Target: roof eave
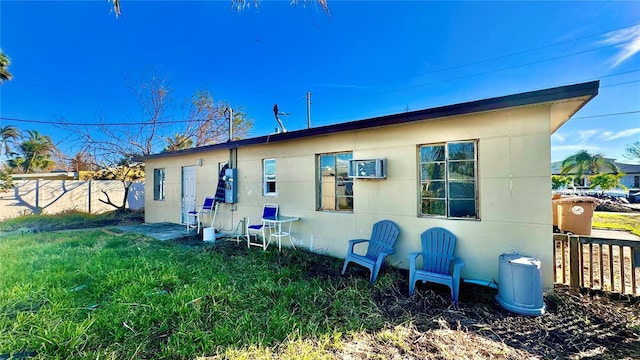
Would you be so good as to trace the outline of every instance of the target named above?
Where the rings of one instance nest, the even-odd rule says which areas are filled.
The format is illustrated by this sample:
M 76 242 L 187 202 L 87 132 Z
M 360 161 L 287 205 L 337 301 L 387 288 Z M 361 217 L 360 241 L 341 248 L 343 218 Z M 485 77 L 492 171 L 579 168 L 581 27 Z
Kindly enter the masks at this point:
M 578 98 L 584 98 L 583 102 L 567 115 L 566 119 L 562 123 L 566 121 L 589 101 L 598 94 L 599 80 L 589 82 L 503 96 L 408 112 L 395 114 L 348 122 L 257 137 L 233 141 L 183 150 L 154 154 L 138 158 L 142 161 L 152 159 L 195 154 L 208 151 L 238 148 L 249 146 L 324 135 L 400 124 L 468 114 L 563 100 Z

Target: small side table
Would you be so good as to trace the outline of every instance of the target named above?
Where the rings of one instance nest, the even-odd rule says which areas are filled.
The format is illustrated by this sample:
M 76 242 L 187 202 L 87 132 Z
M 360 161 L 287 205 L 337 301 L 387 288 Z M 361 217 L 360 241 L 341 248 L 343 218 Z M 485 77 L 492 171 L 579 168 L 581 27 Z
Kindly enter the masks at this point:
M 269 237 L 269 244 L 273 238 L 277 239 L 278 245 L 278 250 L 281 251 L 281 246 L 282 238 L 287 237 L 292 245 L 294 249 L 296 249 L 295 245 L 292 240 L 291 235 L 291 227 L 293 222 L 301 219 L 295 216 L 278 216 L 274 218 L 264 218 L 263 221 L 273 224 L 276 231 L 272 232 Z M 282 225 L 288 223 L 288 229 L 284 232 L 282 228 Z

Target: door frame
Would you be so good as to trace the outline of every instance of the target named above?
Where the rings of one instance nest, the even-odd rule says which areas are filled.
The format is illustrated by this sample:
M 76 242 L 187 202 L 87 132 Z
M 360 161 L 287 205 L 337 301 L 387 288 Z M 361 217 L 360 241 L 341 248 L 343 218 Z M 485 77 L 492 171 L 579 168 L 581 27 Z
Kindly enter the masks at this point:
M 187 211 L 195 210 L 196 202 L 196 175 L 195 177 L 196 170 L 196 166 L 183 166 L 181 176 L 181 221 L 182 225 L 187 223 Z

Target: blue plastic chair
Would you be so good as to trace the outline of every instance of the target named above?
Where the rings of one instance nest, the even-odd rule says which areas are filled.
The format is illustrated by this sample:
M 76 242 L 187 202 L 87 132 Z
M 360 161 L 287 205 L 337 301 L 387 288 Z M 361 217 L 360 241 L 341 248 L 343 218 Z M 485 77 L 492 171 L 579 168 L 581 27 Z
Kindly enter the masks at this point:
M 408 255 L 410 263 L 409 268 L 409 294 L 413 295 L 416 281 L 439 283 L 448 286 L 451 290 L 452 302 L 457 303 L 458 301 L 461 269 L 464 265 L 462 261 L 454 257 L 453 254 L 456 243 L 456 237 L 446 229 L 438 227 L 434 227 L 424 231 L 421 235 L 422 252 L 415 252 Z M 417 257 L 422 256 L 423 263 L 421 268 L 417 268 Z
M 372 234 L 370 239 L 358 239 L 350 240 L 348 250 L 342 272 L 344 276 L 349 262 L 353 262 L 367 268 L 371 271 L 370 278 L 370 283 L 373 284 L 377 277 L 386 257 L 396 252 L 393 247 L 399 235 L 399 228 L 395 223 L 389 220 L 383 220 L 373 224 Z M 362 255 L 355 253 L 354 249 L 357 244 L 368 244 L 366 254 Z

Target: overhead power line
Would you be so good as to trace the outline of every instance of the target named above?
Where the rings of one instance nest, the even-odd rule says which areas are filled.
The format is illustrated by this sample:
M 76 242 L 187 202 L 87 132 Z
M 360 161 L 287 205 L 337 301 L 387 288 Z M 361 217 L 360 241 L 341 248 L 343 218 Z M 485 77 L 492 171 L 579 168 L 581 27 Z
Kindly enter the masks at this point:
M 341 96 L 340 98 L 326 99 L 323 101 L 328 102 L 338 100 L 342 101 L 345 100 L 375 94 L 380 94 L 418 88 L 442 83 L 455 81 L 499 72 L 547 62 L 565 58 L 612 47 L 622 44 L 631 43 L 631 41 L 605 46 L 580 51 L 568 54 L 542 59 L 521 64 L 507 66 L 501 68 L 452 78 L 408 86 L 398 87 L 390 89 L 382 90 L 355 95 L 347 96 Z
M 187 120 L 176 120 L 158 121 L 152 122 L 148 121 L 134 122 L 108 123 L 100 123 L 96 122 L 88 123 L 75 122 L 53 121 L 44 120 L 26 119 L 15 118 L 5 117 L 0 117 L 0 120 L 4 120 L 17 122 L 56 125 L 81 126 L 139 126 L 155 124 L 163 125 L 166 124 L 173 124 L 194 122 L 203 121 L 207 121 L 203 119 Z
M 26 123 L 36 123 L 40 124 L 59 125 L 82 126 L 132 126 L 151 125 L 151 122 L 139 122 L 117 123 L 74 123 L 68 122 L 64 123 L 51 121 L 38 120 L 20 119 L 16 118 L 0 117 L 0 120 L 3 120 Z M 572 117 L 572 119 L 580 119 L 604 117 L 616 116 L 640 113 L 639 109 L 634 111 L 622 112 L 576 117 Z M 173 120 L 171 121 L 159 121 L 154 124 L 170 124 L 187 123 L 193 121 L 205 121 L 203 120 Z M 639 83 L 640 81 L 634 81 Z
M 473 62 L 447 67 L 430 71 L 407 77 L 402 77 L 391 79 L 381 80 L 369 83 L 368 85 L 378 84 L 401 80 L 408 79 L 412 79 L 421 76 L 434 74 L 438 73 L 472 66 L 494 61 L 525 54 L 574 42 L 610 33 L 616 31 L 633 27 L 640 25 L 640 23 L 636 23 L 631 25 L 616 28 L 601 32 L 572 39 L 557 42 L 530 49 L 524 50 L 480 60 Z M 314 91 L 314 94 L 324 94 L 339 91 L 338 89 L 333 89 L 331 90 L 324 90 Z
M 573 119 L 581 119 L 594 118 L 605 117 L 616 116 L 640 113 L 640 110 L 637 110 L 633 111 L 615 113 L 603 114 L 585 116 L 575 117 L 571 118 Z

